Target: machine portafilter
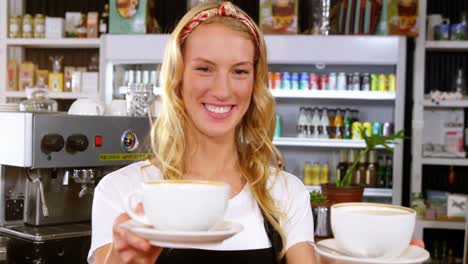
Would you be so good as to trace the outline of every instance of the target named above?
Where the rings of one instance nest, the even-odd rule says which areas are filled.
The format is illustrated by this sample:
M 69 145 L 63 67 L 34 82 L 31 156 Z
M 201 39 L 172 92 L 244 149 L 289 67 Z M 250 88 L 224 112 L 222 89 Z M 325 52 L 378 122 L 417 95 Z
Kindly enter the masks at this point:
M 93 195 L 94 191 L 94 186 L 96 178 L 97 180 L 98 175 L 98 171 L 97 169 L 89 168 L 79 168 L 81 169 L 76 169 L 66 170 L 64 174 L 63 181 L 63 185 L 68 185 L 69 183 L 70 173 L 72 176 L 72 178 L 75 183 L 81 184 L 81 190 L 78 195 L 80 199 L 81 198 L 85 195 Z

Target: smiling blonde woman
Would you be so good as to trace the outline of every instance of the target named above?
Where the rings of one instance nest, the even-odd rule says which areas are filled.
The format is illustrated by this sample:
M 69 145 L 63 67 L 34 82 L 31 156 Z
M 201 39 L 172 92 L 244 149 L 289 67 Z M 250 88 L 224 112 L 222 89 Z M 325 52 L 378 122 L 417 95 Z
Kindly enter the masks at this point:
M 299 178 L 282 171 L 281 165 L 283 161 L 281 155 L 272 143 L 275 124 L 275 102 L 266 86 L 268 68 L 265 43 L 262 34 L 250 17 L 229 2 L 221 3 L 211 2 L 194 7 L 181 20 L 169 38 L 162 67 L 163 97 L 163 109 L 152 130 L 152 140 L 155 159 L 133 164 L 108 175 L 97 185 L 93 206 L 93 232 L 89 261 L 96 263 L 210 263 L 315 263 L 313 248 L 313 222 L 308 193 Z M 231 187 L 230 198 L 225 218 L 243 225 L 243 231 L 217 245 L 201 246 L 197 249 L 162 249 L 151 245 L 145 240 L 120 227 L 119 224 L 130 219 L 124 211 L 124 200 L 128 194 L 140 188 L 143 181 L 156 179 L 213 180 L 228 183 Z

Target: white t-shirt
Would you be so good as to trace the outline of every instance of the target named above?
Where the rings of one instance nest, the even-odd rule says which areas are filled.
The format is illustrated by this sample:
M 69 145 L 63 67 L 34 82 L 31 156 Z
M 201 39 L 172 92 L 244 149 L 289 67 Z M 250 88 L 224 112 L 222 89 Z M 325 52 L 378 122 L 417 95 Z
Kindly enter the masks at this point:
M 141 182 L 162 179 L 160 169 L 150 164 L 149 160 L 135 163 L 109 174 L 102 179 L 95 190 L 92 212 L 92 237 L 91 246 L 88 256 L 88 262 L 93 264 L 94 253 L 96 249 L 112 242 L 112 228 L 114 221 L 118 215 L 124 212 L 124 200 L 131 193 L 142 188 Z M 287 217 L 287 221 L 283 226 L 286 237 L 286 249 L 300 242 L 314 242 L 313 221 L 309 198 L 309 194 L 300 180 L 296 177 L 283 171 L 275 182 L 273 168 L 270 183 L 274 184 L 270 190 L 273 198 Z M 240 223 L 244 227 L 243 231 L 229 238 L 218 244 L 199 248 L 210 250 L 243 250 L 268 248 L 272 246 L 265 231 L 263 217 L 261 211 L 247 184 L 241 192 L 229 200 L 225 215 L 225 220 Z

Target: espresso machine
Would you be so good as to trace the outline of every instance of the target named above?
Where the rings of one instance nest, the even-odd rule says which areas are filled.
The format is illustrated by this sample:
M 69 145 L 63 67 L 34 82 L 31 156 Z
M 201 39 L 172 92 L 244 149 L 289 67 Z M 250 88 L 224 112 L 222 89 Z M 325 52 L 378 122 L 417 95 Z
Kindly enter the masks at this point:
M 85 263 L 90 244 L 91 227 L 90 222 L 94 188 L 106 174 L 131 163 L 151 157 L 149 138 L 151 120 L 146 117 L 96 116 L 76 116 L 59 113 L 36 113 L 0 112 L 1 129 L 0 134 L 2 141 L 0 148 L 0 203 L 2 207 L 0 211 L 0 234 L 7 240 L 6 253 L 9 263 Z

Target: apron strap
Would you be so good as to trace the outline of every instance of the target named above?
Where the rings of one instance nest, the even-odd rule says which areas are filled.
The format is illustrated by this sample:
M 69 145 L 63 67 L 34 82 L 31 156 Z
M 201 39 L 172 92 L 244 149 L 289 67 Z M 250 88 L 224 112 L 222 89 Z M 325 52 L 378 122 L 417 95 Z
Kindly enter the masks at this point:
M 281 264 L 285 264 L 285 260 L 284 256 L 279 262 L 277 259 L 283 247 L 283 242 L 279 233 L 278 232 L 268 220 L 262 210 L 261 210 L 264 221 L 264 227 L 267 235 L 271 243 L 274 254 L 274 258 L 273 263 Z

